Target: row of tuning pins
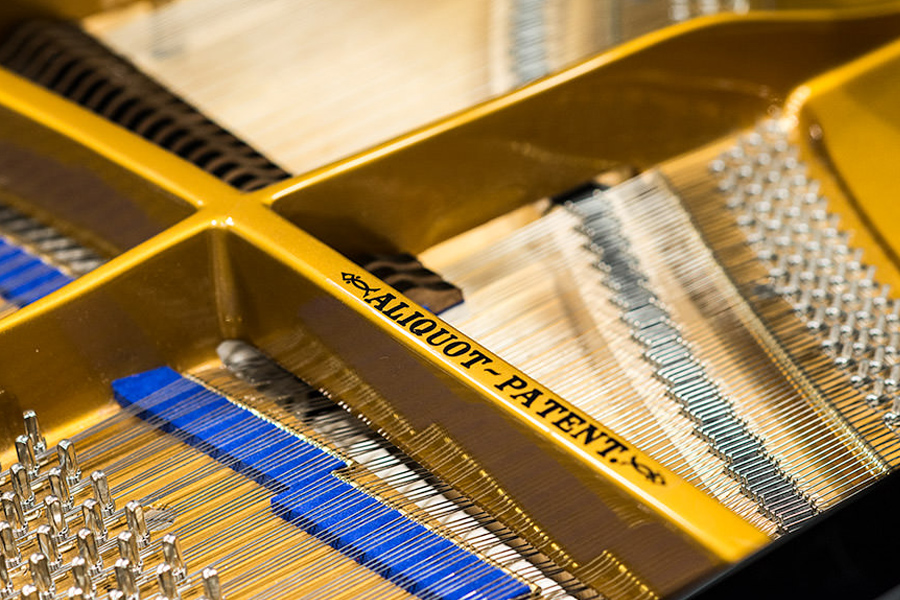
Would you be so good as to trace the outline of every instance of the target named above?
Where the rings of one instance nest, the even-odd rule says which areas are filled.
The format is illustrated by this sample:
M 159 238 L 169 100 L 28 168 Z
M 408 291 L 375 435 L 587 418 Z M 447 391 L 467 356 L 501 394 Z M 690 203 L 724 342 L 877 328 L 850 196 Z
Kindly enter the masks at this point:
M 820 345 L 832 359 L 836 367 L 852 372 L 850 379 L 852 385 L 863 390 L 866 403 L 875 408 L 900 401 L 897 391 L 900 386 L 900 300 L 890 298 L 890 286 L 878 284 L 875 278 L 875 267 L 862 263 L 862 249 L 851 250 L 846 243 L 847 235 L 834 234 L 839 222 L 835 214 L 823 235 L 805 235 L 791 243 L 761 248 L 761 253 L 770 255 L 772 264 L 769 274 L 774 290 L 792 304 L 795 311 L 805 323 L 807 329 L 818 336 Z
M 58 597 L 51 568 L 47 557 L 41 553 L 33 553 L 27 562 L 33 583 L 24 584 L 18 594 L 19 600 L 50 600 Z M 140 600 L 140 581 L 136 576 L 132 565 L 126 559 L 119 559 L 115 564 L 114 568 L 116 587 L 109 590 L 107 594 L 108 600 Z M 72 560 L 71 570 L 72 584 L 63 595 L 69 600 L 91 600 L 97 597 L 97 589 L 88 573 L 90 569 L 82 557 L 77 557 Z M 155 597 L 156 600 L 173 600 L 181 598 L 177 578 L 168 564 L 162 563 L 156 569 L 159 592 Z M 204 595 L 198 600 L 211 600 L 223 597 L 218 572 L 213 568 L 206 568 L 202 572 Z M 3 592 L 5 597 L 15 597 L 15 590 L 10 581 L 9 573 L 5 562 L 0 561 L 0 584 L 4 585 Z
M 865 400 L 872 407 L 892 407 L 883 419 L 893 429 L 900 425 L 900 334 L 900 301 L 889 299 L 889 285 L 879 286 L 875 279 L 875 268 L 862 262 L 862 249 L 850 249 L 848 232 L 840 230 L 840 216 L 828 212 L 828 201 L 819 192 L 818 182 L 807 178 L 805 166 L 799 161 L 796 147 L 789 143 L 786 129 L 780 121 L 773 119 L 762 123 L 753 133 L 741 137 L 738 143 L 710 164 L 710 171 L 719 175 L 718 189 L 726 195 L 726 202 L 761 260 L 769 265 L 769 277 L 774 291 L 791 303 L 808 328 L 819 337 L 821 347 L 832 357 L 836 367 L 852 372 L 850 383 L 863 391 Z
M 25 434 L 15 438 L 17 460 L 4 475 L 9 477 L 11 489 L 0 493 L 3 517 L 0 521 L 0 598 L 15 598 L 17 592 L 15 584 L 18 575 L 30 574 L 31 582 L 23 585 L 17 594 L 23 599 L 49 600 L 56 597 L 58 582 L 72 580 L 66 596 L 93 600 L 112 574 L 115 584 L 109 591 L 108 598 L 118 600 L 140 600 L 140 591 L 155 577 L 159 600 L 180 600 L 182 590 L 190 583 L 177 536 L 165 534 L 159 542 L 163 560 L 154 571 L 144 572 L 144 560 L 155 553 L 144 509 L 140 502 L 132 500 L 118 511 L 106 474 L 98 469 L 83 479 L 74 443 L 70 440 L 60 440 L 54 453 L 48 448 L 35 413 L 27 410 L 24 414 Z M 222 600 L 223 596 L 217 570 L 208 567 L 201 573 L 206 600 Z M 76 507 L 75 496 L 90 487 L 90 495 Z M 77 550 L 69 564 L 64 566 L 64 555 L 70 550 Z M 115 559 L 104 564 L 104 554 L 113 554 Z M 48 467 L 55 453 L 58 466 Z M 72 526 L 80 519 L 82 527 L 76 529 Z M 36 493 L 47 492 L 39 502 Z M 109 533 L 115 529 L 121 530 L 115 537 Z

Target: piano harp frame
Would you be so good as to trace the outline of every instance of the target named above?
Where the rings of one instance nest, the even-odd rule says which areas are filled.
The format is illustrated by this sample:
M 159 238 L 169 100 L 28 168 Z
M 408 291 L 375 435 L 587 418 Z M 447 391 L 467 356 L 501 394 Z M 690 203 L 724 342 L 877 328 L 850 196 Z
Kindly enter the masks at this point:
M 0 411 L 9 418 L 27 407 L 39 411 L 51 444 L 113 410 L 109 381 L 164 364 L 189 372 L 216 361 L 215 347 L 221 339 L 240 338 L 254 344 L 298 375 L 333 394 L 407 452 L 479 502 L 566 569 L 601 591 L 629 579 L 620 597 L 673 592 L 767 544 L 767 537 L 552 393 L 341 256 L 359 251 L 420 251 L 519 206 L 578 184 L 606 169 L 625 164 L 645 168 L 748 126 L 805 80 L 889 41 L 900 24 L 900 12 L 889 7 L 705 17 L 645 36 L 519 90 L 335 164 L 245 195 L 167 152 L 14 75 L 0 70 L 0 148 L 42 158 L 32 166 L 58 185 L 27 187 L 7 200 L 113 257 L 106 265 L 0 322 Z M 96 211 L 73 214 L 58 187 L 94 194 Z M 428 344 L 428 334 L 443 328 L 462 346 Z M 555 420 L 539 413 L 548 407 L 511 392 L 556 400 Z M 0 436 L 8 449 L 15 433 L 3 427 Z M 457 460 L 454 477 L 445 460 L 449 454 Z M 105 215 L 128 214 L 122 223 Z

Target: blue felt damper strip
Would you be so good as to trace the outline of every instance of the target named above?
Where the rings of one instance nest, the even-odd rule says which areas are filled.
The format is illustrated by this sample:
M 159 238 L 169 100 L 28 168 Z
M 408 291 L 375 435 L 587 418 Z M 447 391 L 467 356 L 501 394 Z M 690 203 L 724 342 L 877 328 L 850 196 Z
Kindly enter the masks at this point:
M 19 306 L 24 306 L 33 302 L 70 283 L 73 279 L 54 266 L 44 262 L 37 256 L 5 240 L 0 237 L 0 294 L 6 301 Z
M 273 492 L 272 507 L 276 514 L 320 539 L 399 586 L 427 600 L 509 600 L 528 596 L 529 588 L 520 581 L 405 516 L 333 475 L 335 471 L 346 467 L 345 463 L 315 446 L 261 419 L 218 394 L 164 367 L 112 382 L 116 400 L 144 420 L 184 441 Z

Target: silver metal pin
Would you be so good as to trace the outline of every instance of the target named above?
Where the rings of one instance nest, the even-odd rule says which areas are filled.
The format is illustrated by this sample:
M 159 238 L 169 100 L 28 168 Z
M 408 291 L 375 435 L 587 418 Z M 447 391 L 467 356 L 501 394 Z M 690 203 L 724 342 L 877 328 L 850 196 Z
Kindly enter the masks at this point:
M 126 558 L 121 558 L 116 561 L 114 567 L 116 583 L 120 591 L 122 591 L 126 600 L 139 600 L 139 591 L 132 564 Z
M 29 569 L 33 582 L 41 597 L 50 596 L 55 592 L 55 586 L 52 578 L 51 571 L 50 561 L 47 556 L 39 552 L 32 554 L 29 558 Z
M 150 536 L 145 517 L 144 511 L 140 502 L 132 500 L 127 503 L 125 507 L 126 520 L 128 528 L 136 537 L 140 546 L 146 546 L 150 541 Z
M 861 386 L 869 380 L 869 361 L 866 359 L 861 359 L 858 363 L 857 371 L 850 379 L 852 385 L 857 386 Z
M 18 496 L 24 509 L 29 509 L 33 506 L 35 498 L 31 485 L 31 478 L 27 469 L 18 463 L 14 463 L 10 468 L 13 490 Z
M 125 600 L 126 596 L 121 590 L 115 589 L 109 590 L 108 597 L 107 595 L 108 600 Z
M 48 478 L 51 494 L 57 497 L 60 501 L 65 509 L 71 509 L 73 505 L 73 497 L 68 482 L 61 469 L 56 466 L 48 470 Z
M 34 447 L 31 438 L 25 435 L 19 435 L 15 441 L 16 453 L 18 461 L 23 467 L 25 467 L 32 476 L 37 476 L 39 470 Z
M 49 495 L 44 498 L 44 503 L 48 524 L 53 533 L 58 537 L 65 538 L 68 533 L 68 525 L 66 521 L 63 508 L 59 498 L 53 495 Z
M 865 397 L 866 402 L 873 408 L 880 406 L 886 403 L 888 399 L 885 394 L 885 380 L 879 377 L 874 380 L 871 391 Z
M 166 563 L 162 563 L 156 568 L 156 573 L 161 600 L 180 600 L 180 594 L 178 591 L 175 577 L 172 570 L 171 566 Z
M 876 346 L 873 359 L 870 362 L 870 368 L 873 372 L 877 374 L 884 367 L 885 361 L 885 347 L 880 345 Z
M 5 597 L 13 588 L 13 583 L 8 569 L 8 565 L 6 559 L 0 555 L 0 584 L 2 584 L 2 589 L 0 589 L 0 596 Z
M 56 538 L 48 525 L 41 525 L 36 528 L 36 536 L 39 550 L 49 561 L 53 565 L 60 565 L 61 558 Z
M 96 500 L 89 498 L 84 501 L 81 508 L 83 520 L 86 527 L 93 531 L 98 541 L 102 542 L 106 539 L 107 531 L 100 505 Z
M 885 384 L 889 391 L 894 392 L 900 384 L 900 363 L 891 366 L 888 377 L 885 381 Z
M 102 556 L 99 551 L 96 537 L 91 529 L 85 527 L 79 530 L 76 535 L 79 556 L 84 559 L 92 570 L 97 571 L 102 570 Z
M 126 531 L 119 534 L 116 539 L 118 550 L 121 557 L 129 562 L 134 568 L 139 570 L 142 565 L 136 536 L 129 531 Z
M 94 497 L 101 507 L 103 511 L 110 515 L 114 513 L 116 508 L 114 499 L 112 497 L 110 492 L 108 480 L 106 474 L 102 471 L 98 470 L 91 473 L 90 478 Z
M 29 410 L 23 413 L 26 435 L 31 439 L 34 450 L 39 453 L 45 452 L 47 448 L 45 439 L 42 433 L 35 411 Z
M 72 559 L 71 566 L 71 571 L 75 587 L 81 589 L 86 596 L 94 596 L 95 587 L 90 572 L 90 566 L 83 556 L 77 556 Z
M 30 584 L 25 584 L 22 588 L 20 594 L 20 600 L 40 600 L 38 590 L 34 585 Z
M 182 556 L 180 544 L 177 538 L 174 534 L 166 534 L 162 540 L 162 550 L 164 562 L 170 566 L 177 581 L 183 580 L 186 576 L 186 566 Z
M 223 600 L 222 589 L 218 573 L 216 569 L 210 567 L 203 569 L 202 574 L 204 592 L 208 600 Z
M 70 485 L 77 483 L 81 477 L 81 473 L 74 444 L 69 439 L 63 439 L 58 443 L 57 448 L 58 459 L 61 469 L 64 473 Z
M 2 506 L 4 517 L 13 529 L 16 536 L 24 535 L 28 527 L 27 521 L 24 515 L 24 510 L 19 495 L 12 492 L 4 492 L 0 497 L 0 503 Z
M 78 587 L 70 587 L 68 591 L 66 596 L 68 600 L 88 600 L 88 596 L 86 596 L 82 588 Z
M 5 560 L 10 566 L 14 566 L 18 564 L 20 560 L 20 555 L 13 530 L 9 523 L 5 521 L 0 521 L 0 552 Z

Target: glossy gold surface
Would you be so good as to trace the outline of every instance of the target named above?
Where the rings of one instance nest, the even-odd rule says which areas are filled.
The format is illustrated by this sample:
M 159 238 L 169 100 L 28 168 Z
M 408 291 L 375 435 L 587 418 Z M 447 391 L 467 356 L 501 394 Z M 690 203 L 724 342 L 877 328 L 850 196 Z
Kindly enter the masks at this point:
M 900 265 L 900 238 L 895 234 L 900 212 L 895 193 L 896 167 L 895 154 L 900 138 L 900 115 L 896 100 L 900 84 L 900 44 L 895 42 L 809 82 L 796 90 L 788 104 L 791 116 L 797 119 L 806 135 L 800 141 L 805 144 L 810 155 L 819 159 L 821 170 L 832 172 L 837 195 L 845 199 L 846 206 L 842 213 L 856 219 L 860 229 L 871 232 L 866 247 L 873 255 L 874 263 Z M 894 279 L 889 282 L 896 286 L 900 281 Z
M 36 168 L 98 188 L 96 211 L 71 211 L 65 196 L 38 186 L 17 188 L 10 201 L 114 256 L 107 264 L 56 293 L 0 321 L 0 375 L 3 448 L 9 448 L 14 417 L 29 407 L 41 413 L 50 444 L 110 411 L 110 380 L 161 365 L 192 371 L 214 362 L 217 342 L 233 337 L 248 340 L 303 378 L 330 391 L 383 430 L 391 440 L 495 512 L 498 518 L 568 569 L 602 591 L 623 571 L 635 582 L 621 597 L 672 592 L 766 544 L 764 535 L 631 447 L 629 455 L 653 469 L 665 483 L 599 459 L 503 394 L 494 379 L 455 362 L 367 300 L 346 276 L 370 277 L 340 254 L 399 249 L 418 252 L 504 213 L 624 164 L 645 168 L 742 128 L 788 97 L 800 83 L 897 37 L 900 15 L 889 6 L 875 9 L 822 10 L 709 17 L 670 27 L 618 47 L 563 72 L 342 161 L 251 194 L 242 194 L 164 151 L 8 73 L 0 72 L 0 157 L 36 156 Z M 858 95 L 891 93 L 879 83 L 890 70 L 897 48 L 892 46 L 826 79 L 814 79 L 804 108 L 823 129 L 830 158 L 871 219 L 888 219 L 892 204 L 859 184 L 879 162 L 844 158 L 836 148 L 848 131 L 837 122 L 847 102 Z M 435 461 L 436 448 L 456 450 L 466 472 L 457 476 Z M 887 102 L 854 106 L 855 118 L 890 119 Z M 484 350 L 500 374 L 516 375 L 515 369 Z M 393 294 L 408 312 L 418 310 L 412 302 Z M 879 139 L 889 147 L 894 131 L 889 127 Z M 390 292 L 373 277 L 369 283 Z
M 808 78 L 890 40 L 898 30 L 898 15 L 890 12 L 873 17 L 864 13 L 824 12 L 739 16 L 725 15 L 699 19 L 642 37 L 509 95 L 383 145 L 373 151 L 299 177 L 259 194 L 274 210 L 343 252 L 352 253 L 367 249 L 419 251 L 518 206 L 585 181 L 597 173 L 622 164 L 645 168 L 749 125 Z M 328 199 L 345 198 L 337 207 Z

